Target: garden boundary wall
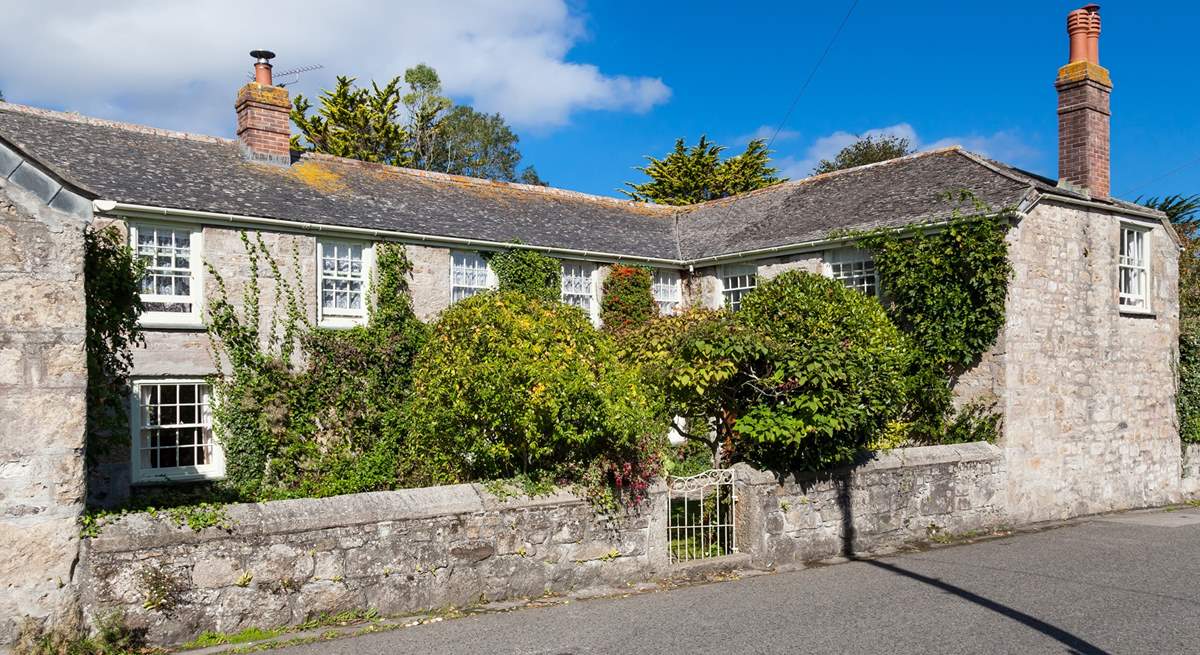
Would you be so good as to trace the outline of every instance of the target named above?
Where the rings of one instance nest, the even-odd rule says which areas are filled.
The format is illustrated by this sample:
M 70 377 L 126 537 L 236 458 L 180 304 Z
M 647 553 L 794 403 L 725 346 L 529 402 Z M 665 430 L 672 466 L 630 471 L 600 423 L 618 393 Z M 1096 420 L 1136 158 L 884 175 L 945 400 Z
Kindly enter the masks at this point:
M 563 491 L 550 496 L 498 498 L 481 485 L 462 485 L 228 506 L 228 527 L 195 531 L 175 525 L 165 516 L 131 515 L 104 527 L 99 536 L 85 540 L 79 578 L 84 613 L 93 618 L 118 609 L 155 644 L 179 643 L 207 630 L 231 633 L 250 627 L 295 625 L 325 614 L 369 608 L 390 616 L 446 606 L 599 588 L 618 588 L 689 572 L 670 561 L 667 538 L 667 493 L 660 483 L 637 510 L 612 519 L 597 514 L 586 500 Z M 735 564 L 769 569 L 842 554 L 849 543 L 859 553 L 877 552 L 928 535 L 931 524 L 949 533 L 983 529 L 1003 523 L 1003 470 L 1000 449 L 987 444 L 899 449 L 826 479 L 789 478 L 781 484 L 774 475 L 737 465 L 739 552 Z M 847 540 L 845 526 L 855 528 Z

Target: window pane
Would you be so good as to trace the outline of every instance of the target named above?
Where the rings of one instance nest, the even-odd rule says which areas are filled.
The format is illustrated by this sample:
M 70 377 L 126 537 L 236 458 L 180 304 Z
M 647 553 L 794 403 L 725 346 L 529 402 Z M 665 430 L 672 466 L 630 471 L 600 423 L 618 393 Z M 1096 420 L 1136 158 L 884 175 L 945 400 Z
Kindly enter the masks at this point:
M 208 406 L 209 391 L 204 383 L 156 383 L 146 382 L 140 384 L 138 394 L 142 404 L 141 423 L 137 426 L 139 433 L 134 442 L 139 450 L 138 462 L 143 469 L 161 469 L 202 465 L 211 462 L 211 430 Z
M 140 286 L 140 293 L 144 296 L 158 296 L 158 298 L 143 298 L 146 312 L 188 313 L 192 310 L 193 302 L 175 302 L 168 300 L 173 298 L 187 301 L 191 296 L 191 230 L 165 227 L 136 225 L 132 228 L 136 233 L 137 255 L 147 268 Z

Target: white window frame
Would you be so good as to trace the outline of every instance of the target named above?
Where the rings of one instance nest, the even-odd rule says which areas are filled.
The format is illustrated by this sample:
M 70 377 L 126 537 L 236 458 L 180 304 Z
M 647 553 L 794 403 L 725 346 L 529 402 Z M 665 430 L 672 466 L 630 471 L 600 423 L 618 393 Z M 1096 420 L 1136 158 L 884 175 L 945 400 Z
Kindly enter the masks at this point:
M 191 303 L 191 310 L 187 312 L 143 311 L 138 321 L 142 326 L 162 328 L 198 328 L 203 326 L 202 314 L 203 308 L 203 239 L 202 226 L 184 223 L 133 221 L 127 223 L 129 244 L 134 256 L 140 258 L 138 242 L 139 234 L 144 230 L 167 230 L 189 233 L 189 296 L 172 296 L 138 293 L 143 303 L 160 303 L 183 302 Z
M 1148 314 L 1153 311 L 1151 303 L 1152 293 L 1151 243 L 1152 235 L 1152 228 L 1139 224 L 1122 221 L 1119 225 L 1117 263 L 1117 302 L 1119 310 L 1123 313 L 1135 313 Z M 1137 234 L 1140 247 L 1140 257 L 1136 259 L 1127 255 L 1126 234 Z M 1123 290 L 1127 270 L 1140 280 L 1140 288 L 1136 292 Z
M 825 252 L 824 270 L 826 277 L 839 281 L 848 288 L 853 289 L 875 298 L 880 298 L 880 290 L 879 279 L 872 252 L 852 247 L 842 247 Z
M 477 251 L 451 250 L 450 255 L 449 285 L 450 291 L 450 305 L 485 291 L 496 289 L 498 285 L 498 281 L 489 263 L 482 253 Z M 486 273 L 486 283 L 482 286 L 475 284 L 456 284 L 456 272 L 461 269 L 466 269 L 468 262 L 476 271 L 480 262 Z M 464 295 L 456 298 L 456 290 L 462 290 Z M 459 265 L 460 258 L 465 264 Z
M 754 290 L 758 285 L 758 267 L 754 264 L 728 264 L 720 267 L 718 272 L 723 306 L 735 312 L 740 309 L 741 299 L 747 294 Z M 749 285 L 745 284 L 740 278 L 751 278 Z M 731 285 L 731 281 L 737 283 Z
M 130 438 L 131 483 L 137 484 L 196 481 L 222 479 L 225 474 L 225 457 L 222 447 L 214 435 L 212 427 L 212 408 L 214 391 L 207 380 L 192 378 L 143 378 L 132 381 L 132 389 L 129 420 L 130 428 Z M 202 409 L 198 420 L 190 424 L 176 423 L 181 427 L 206 427 L 211 448 L 211 458 L 208 464 L 197 466 L 178 466 L 167 468 L 143 467 L 141 459 L 141 439 L 143 426 L 142 405 L 142 388 L 147 385 L 181 385 L 185 384 L 202 385 L 208 388 L 207 412 Z
M 368 310 L 371 300 L 371 281 L 374 271 L 374 244 L 350 239 L 318 238 L 316 246 L 316 306 L 319 326 L 327 328 L 346 328 L 365 324 L 368 316 Z M 362 287 L 362 298 L 359 309 L 324 308 L 323 303 L 323 288 L 326 277 L 323 266 L 324 245 L 347 247 L 360 246 L 362 250 L 361 277 Z M 338 276 L 333 276 L 337 279 L 345 279 Z
M 585 310 L 593 323 L 599 325 L 600 287 L 598 280 L 599 268 L 596 263 L 582 260 L 562 260 L 560 266 L 560 300 L 565 303 Z M 578 268 L 578 274 L 571 274 L 570 278 L 586 279 L 588 287 L 587 294 L 577 293 L 575 289 L 568 290 L 568 271 L 574 268 Z M 568 296 L 585 296 L 590 296 L 586 308 L 579 303 L 568 300 Z
M 653 268 L 651 272 L 652 280 L 651 291 L 660 315 L 668 315 L 676 313 L 682 305 L 682 277 L 680 271 L 676 269 L 660 268 Z

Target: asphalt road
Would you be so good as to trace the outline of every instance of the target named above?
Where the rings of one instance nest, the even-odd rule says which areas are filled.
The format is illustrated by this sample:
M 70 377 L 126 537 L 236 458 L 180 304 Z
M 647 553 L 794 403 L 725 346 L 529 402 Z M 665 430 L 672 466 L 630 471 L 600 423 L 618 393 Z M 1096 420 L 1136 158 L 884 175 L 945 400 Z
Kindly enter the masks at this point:
M 566 605 L 487 614 L 276 651 L 290 654 L 455 653 L 617 654 L 688 653 L 1022 653 L 1200 653 L 1200 508 L 1180 511 L 1122 514 L 1043 531 L 973 544 L 621 598 L 573 602 Z

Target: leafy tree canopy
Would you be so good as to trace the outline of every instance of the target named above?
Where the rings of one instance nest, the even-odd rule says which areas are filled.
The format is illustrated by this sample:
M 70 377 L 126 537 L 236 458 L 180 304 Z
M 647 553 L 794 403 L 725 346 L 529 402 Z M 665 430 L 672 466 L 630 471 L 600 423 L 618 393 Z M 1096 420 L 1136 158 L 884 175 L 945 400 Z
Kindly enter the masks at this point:
M 310 115 L 314 104 L 302 95 L 295 97 L 291 118 L 300 133 L 292 138 L 292 149 L 319 152 L 361 160 L 504 181 L 545 185 L 532 166 L 520 167 L 522 156 L 517 146 L 519 139 L 500 114 L 485 114 L 465 105 L 456 105 L 444 94 L 440 78 L 433 68 L 424 63 L 405 70 L 403 77 L 395 77 L 382 87 L 372 82 L 370 88 L 355 87 L 355 78 L 338 76 L 334 90 L 323 91 L 318 101 L 321 107 Z
M 1166 214 L 1171 222 L 1181 227 L 1183 232 L 1189 236 L 1193 235 L 1200 223 L 1200 194 L 1193 194 L 1187 197 L 1179 193 L 1161 197 L 1155 196 L 1144 200 L 1140 195 L 1135 201 L 1150 208 L 1162 211 Z
M 889 160 L 911 154 L 914 150 L 909 139 L 902 137 L 886 135 L 876 137 L 872 136 L 862 137 L 854 143 L 844 148 L 831 160 L 822 159 L 813 170 L 812 174 L 817 175 L 826 173 Z
M 709 142 L 703 134 L 696 145 L 687 147 L 683 138 L 677 140 L 673 151 L 661 159 L 648 156 L 649 165 L 635 169 L 646 174 L 651 180 L 641 183 L 626 182 L 629 189 L 620 191 L 634 200 L 671 205 L 686 205 L 726 197 L 772 185 L 786 180 L 777 176 L 778 170 L 770 165 L 770 153 L 762 139 L 752 140 L 741 154 L 722 160 L 721 155 L 726 147 Z

